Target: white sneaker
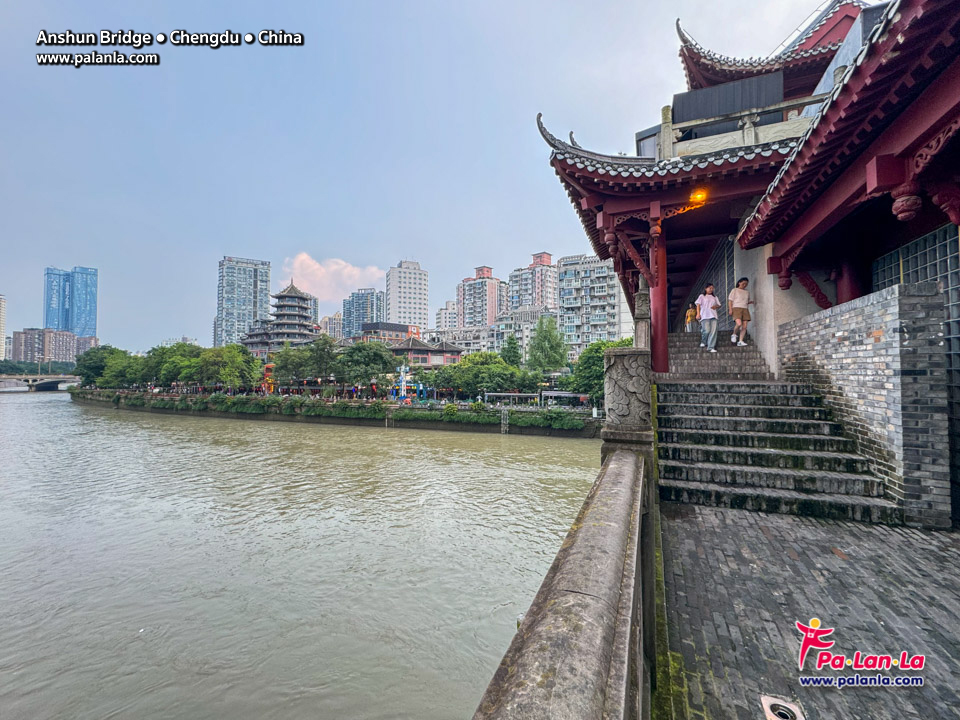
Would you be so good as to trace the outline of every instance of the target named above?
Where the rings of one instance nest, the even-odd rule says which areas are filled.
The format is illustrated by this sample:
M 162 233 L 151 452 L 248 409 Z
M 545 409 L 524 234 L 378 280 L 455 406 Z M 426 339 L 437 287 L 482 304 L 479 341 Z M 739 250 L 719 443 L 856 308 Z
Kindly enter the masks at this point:
M 708 351 L 715 354 L 717 351 L 716 349 L 712 348 Z
M 738 348 L 739 347 L 746 347 L 747 345 L 748 344 L 742 341 L 741 341 L 737 343 Z
M 737 341 L 737 337 L 734 333 L 732 336 L 731 334 L 731 343 L 736 343 Z
M 705 343 L 700 343 L 700 348 L 704 348 L 706 347 Z

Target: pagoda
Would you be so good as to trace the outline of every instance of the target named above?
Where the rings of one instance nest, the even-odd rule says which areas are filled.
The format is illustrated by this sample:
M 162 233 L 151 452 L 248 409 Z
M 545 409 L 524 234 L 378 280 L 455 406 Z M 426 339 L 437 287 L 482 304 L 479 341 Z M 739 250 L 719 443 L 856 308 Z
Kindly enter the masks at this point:
M 271 320 L 256 322 L 240 342 L 255 355 L 262 358 L 282 348 L 288 343 L 293 347 L 311 343 L 320 335 L 313 321 L 312 296 L 298 289 L 291 280 L 290 284 L 283 290 L 272 296 L 275 301 Z

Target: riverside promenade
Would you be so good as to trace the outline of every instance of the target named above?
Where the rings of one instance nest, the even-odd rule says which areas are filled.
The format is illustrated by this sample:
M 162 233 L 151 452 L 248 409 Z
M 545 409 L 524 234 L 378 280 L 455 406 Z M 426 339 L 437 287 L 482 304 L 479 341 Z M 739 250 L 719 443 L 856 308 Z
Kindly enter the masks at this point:
M 743 720 L 762 718 L 761 694 L 798 701 L 807 720 L 890 720 L 906 718 L 960 718 L 960 534 L 754 512 L 690 504 L 661 503 L 662 553 L 668 640 L 669 669 L 661 667 L 665 653 L 659 651 L 656 716 L 679 719 L 732 718 Z M 916 672 L 882 671 L 883 676 L 921 676 L 924 687 L 802 687 L 798 676 L 851 677 L 858 671 L 814 671 L 817 650 L 811 650 L 802 673 L 797 669 L 801 636 L 794 624 L 817 617 L 825 628 L 834 628 L 832 651 L 853 658 L 854 652 L 925 655 L 924 669 Z M 863 669 L 861 675 L 877 674 Z

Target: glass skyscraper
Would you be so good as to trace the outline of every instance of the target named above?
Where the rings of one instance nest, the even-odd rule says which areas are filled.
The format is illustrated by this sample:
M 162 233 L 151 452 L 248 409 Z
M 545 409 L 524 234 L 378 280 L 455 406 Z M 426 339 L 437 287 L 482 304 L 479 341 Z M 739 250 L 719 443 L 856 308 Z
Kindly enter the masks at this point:
M 270 262 L 264 261 L 226 256 L 219 262 L 217 313 L 214 323 L 213 343 L 215 347 L 238 343 L 257 320 L 270 320 Z
M 48 267 L 44 272 L 43 328 L 69 331 L 79 337 L 92 337 L 97 335 L 98 270 L 94 268 L 76 267 L 69 271 Z

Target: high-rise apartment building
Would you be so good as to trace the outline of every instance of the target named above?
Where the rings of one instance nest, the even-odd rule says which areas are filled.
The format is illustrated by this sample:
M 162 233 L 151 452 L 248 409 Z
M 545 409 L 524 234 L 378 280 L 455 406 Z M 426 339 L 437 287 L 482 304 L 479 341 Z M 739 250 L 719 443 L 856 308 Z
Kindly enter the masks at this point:
M 512 335 L 517 339 L 520 348 L 523 361 L 528 360 L 528 347 L 535 333 L 535 329 L 541 317 L 552 318 L 558 321 L 558 313 L 556 309 L 544 305 L 534 306 L 527 305 L 509 311 L 498 316 L 492 327 L 491 350 L 500 353 L 507 338 Z
M 482 266 L 475 268 L 475 278 L 465 278 L 457 286 L 457 327 L 475 327 L 492 325 L 499 313 L 507 309 L 507 284 L 493 276 L 491 267 Z
M 590 343 L 600 340 L 618 340 L 632 335 L 632 318 L 611 260 L 601 261 L 596 255 L 576 255 L 560 258 L 558 264 L 560 330 L 569 348 L 569 359 L 573 362 Z
M 74 362 L 77 355 L 77 345 L 78 339 L 76 335 L 69 331 L 45 329 L 42 332 L 42 360 L 50 362 Z
M 26 328 L 21 331 L 14 331 L 12 338 L 12 360 L 15 362 L 37 362 L 43 359 L 43 329 L 39 328 Z
M 340 339 L 343 337 L 342 316 L 342 312 L 337 312 L 332 315 L 321 318 L 318 324 L 319 331 L 335 339 Z
M 13 341 L 12 336 L 6 336 L 4 339 L 4 350 L 3 355 L 5 360 L 12 360 L 13 345 Z
M 6 337 L 6 301 L 4 296 L 0 294 L 0 342 L 4 342 Z M 0 351 L 0 359 L 6 359 L 5 349 L 4 351 Z
M 422 269 L 419 263 L 414 261 L 401 261 L 394 267 L 389 268 L 386 275 L 385 306 L 386 322 L 415 325 L 426 330 L 429 320 L 428 271 Z
M 445 330 L 452 329 L 457 327 L 457 308 L 456 301 L 448 300 L 444 306 L 437 311 L 435 329 L 438 330 Z
M 533 255 L 531 264 L 525 268 L 518 268 L 510 273 L 508 284 L 508 301 L 510 311 L 523 306 L 544 306 L 550 308 L 556 308 L 558 304 L 558 296 L 557 287 L 558 271 L 556 266 L 552 262 L 552 255 L 546 252 L 541 252 Z
M 383 322 L 385 315 L 384 307 L 385 303 L 385 293 L 371 288 L 362 288 L 352 293 L 348 298 L 343 301 L 342 326 L 343 338 L 359 337 L 362 333 L 362 325 L 366 323 Z
M 215 347 L 238 343 L 243 335 L 259 320 L 267 321 L 270 317 L 270 263 L 266 261 L 225 256 L 219 263 L 218 280 L 217 313 L 214 323 L 213 343 Z
M 74 362 L 78 355 L 99 344 L 98 339 L 94 336 L 79 338 L 70 331 L 45 328 L 26 328 L 21 331 L 14 331 L 12 341 L 12 360 L 19 362 Z
M 69 271 L 48 267 L 44 270 L 44 288 L 43 325 L 44 329 L 62 330 L 71 332 L 77 336 L 97 336 L 98 272 L 96 268 L 76 267 Z
M 95 347 L 99 347 L 99 339 L 94 336 L 90 336 L 86 337 L 79 337 L 75 340 L 77 341 L 76 354 L 78 356 Z M 197 344 L 195 340 L 193 344 Z

